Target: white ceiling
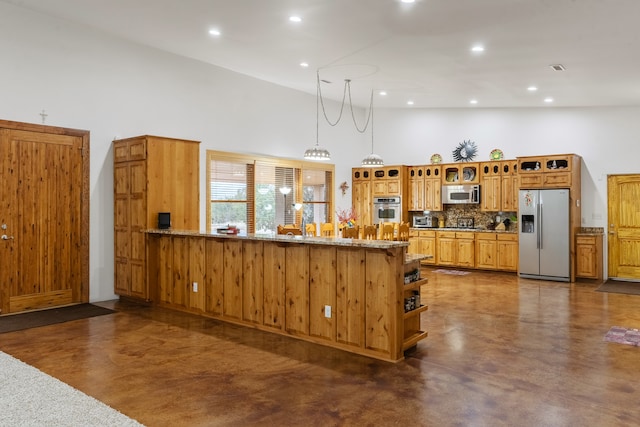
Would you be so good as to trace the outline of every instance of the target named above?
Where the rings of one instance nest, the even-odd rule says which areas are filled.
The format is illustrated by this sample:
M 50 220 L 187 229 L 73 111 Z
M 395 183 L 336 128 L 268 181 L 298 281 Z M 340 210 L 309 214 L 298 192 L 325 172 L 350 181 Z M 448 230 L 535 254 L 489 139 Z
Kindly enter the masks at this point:
M 640 105 L 640 24 L 640 0 L 417 0 L 411 6 L 396 0 L 0 0 L 40 12 L 87 25 L 132 41 L 229 69 L 280 85 L 315 94 L 317 69 L 321 78 L 333 82 L 322 86 L 323 96 L 341 100 L 344 79 L 350 79 L 354 104 L 368 106 L 370 91 L 375 90 L 375 107 L 425 108 L 545 107 L 544 97 L 553 97 L 553 106 L 611 106 Z M 485 45 L 485 53 L 475 55 L 469 49 L 476 44 Z M 563 64 L 567 71 L 552 71 L 550 64 Z M 302 22 L 293 24 L 288 19 L 291 14 L 301 16 Z M 217 27 L 223 34 L 213 38 L 207 31 Z M 539 87 L 535 94 L 526 90 L 531 84 Z M 379 90 L 388 91 L 386 98 L 376 94 Z M 299 66 L 303 60 L 310 64 L 306 69 Z M 468 102 L 472 99 L 479 100 L 475 107 Z M 406 106 L 409 99 L 415 102 L 413 107 Z

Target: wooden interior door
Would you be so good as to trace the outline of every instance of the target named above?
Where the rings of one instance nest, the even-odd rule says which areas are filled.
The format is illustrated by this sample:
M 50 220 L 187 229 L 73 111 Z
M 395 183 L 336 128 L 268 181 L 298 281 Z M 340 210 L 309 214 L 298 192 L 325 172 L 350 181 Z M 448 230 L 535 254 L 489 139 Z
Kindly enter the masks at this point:
M 80 131 L 75 135 L 66 134 L 65 129 L 0 121 L 0 236 L 0 257 L 2 264 L 0 271 L 0 313 L 4 314 L 80 302 L 88 301 L 88 203 L 88 132 Z M 15 128 L 3 128 L 2 124 L 8 124 Z
M 640 214 L 638 210 L 638 204 L 640 200 L 640 175 L 610 175 L 608 180 L 608 274 L 610 278 L 635 281 L 640 281 Z

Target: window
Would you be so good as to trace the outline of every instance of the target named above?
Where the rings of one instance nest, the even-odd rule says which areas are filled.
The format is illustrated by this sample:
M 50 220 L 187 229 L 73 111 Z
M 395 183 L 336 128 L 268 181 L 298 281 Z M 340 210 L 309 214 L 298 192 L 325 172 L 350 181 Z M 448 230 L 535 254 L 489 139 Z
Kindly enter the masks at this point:
M 209 195 L 208 225 L 211 231 L 230 225 L 238 227 L 241 233 L 252 232 L 250 219 L 253 211 L 253 194 L 252 189 L 249 185 L 253 180 L 253 165 L 242 161 L 235 161 L 223 158 L 219 160 L 213 159 L 208 159 Z
M 207 151 L 208 198 L 210 205 L 207 214 L 208 231 L 215 232 L 216 228 L 234 225 L 238 227 L 241 233 L 275 234 L 278 224 L 292 224 L 332 222 L 333 165 L 319 165 L 315 163 L 267 158 L 253 158 L 245 155 L 214 151 Z
M 331 209 L 332 193 L 330 190 L 332 187 L 332 181 L 333 171 L 318 169 L 302 169 L 302 211 L 302 216 L 305 224 L 314 223 L 318 224 L 332 221 Z

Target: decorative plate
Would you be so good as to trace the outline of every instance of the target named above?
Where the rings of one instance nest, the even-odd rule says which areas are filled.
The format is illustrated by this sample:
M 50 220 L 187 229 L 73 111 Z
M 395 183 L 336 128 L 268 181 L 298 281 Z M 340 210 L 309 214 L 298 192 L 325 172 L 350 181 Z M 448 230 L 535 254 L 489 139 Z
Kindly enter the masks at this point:
M 475 177 L 475 172 L 473 169 L 469 168 L 463 168 L 463 180 L 466 181 L 473 181 L 473 180 Z
M 438 164 L 442 163 L 442 156 L 439 154 L 433 154 L 430 159 L 432 165 L 433 164 Z
M 495 149 L 490 152 L 490 159 L 493 160 L 502 160 L 504 157 L 503 151 L 499 149 Z

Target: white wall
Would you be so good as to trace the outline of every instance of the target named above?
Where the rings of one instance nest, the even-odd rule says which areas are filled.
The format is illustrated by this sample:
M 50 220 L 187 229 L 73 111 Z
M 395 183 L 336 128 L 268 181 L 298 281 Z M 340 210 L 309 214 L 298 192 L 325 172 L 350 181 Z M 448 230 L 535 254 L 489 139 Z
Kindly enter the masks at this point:
M 640 108 L 560 108 L 549 107 L 532 109 L 503 109 L 387 110 L 376 112 L 376 150 L 388 163 L 409 162 L 413 164 L 428 163 L 432 154 L 441 153 L 445 162 L 452 162 L 452 152 L 461 141 L 471 139 L 478 147 L 477 159 L 488 160 L 492 148 L 502 149 L 506 158 L 531 155 L 575 153 L 583 156 L 582 173 L 582 206 L 583 226 L 596 227 L 605 227 L 607 212 L 607 174 L 640 173 L 638 161 L 640 136 Z
M 205 150 L 211 149 L 299 158 L 304 150 L 315 143 L 315 96 L 284 88 L 219 68 L 127 42 L 90 29 L 47 17 L 0 2 L 0 119 L 41 123 L 40 112 L 44 108 L 48 114 L 46 124 L 91 130 L 90 296 L 93 302 L 113 298 L 113 158 L 111 142 L 114 138 L 150 134 L 201 141 L 201 227 L 204 231 L 205 205 Z M 583 156 L 583 226 L 604 226 L 606 219 L 606 174 L 638 172 L 635 156 L 640 129 L 640 108 L 596 108 L 484 109 L 469 108 L 461 110 L 379 110 L 375 116 L 375 152 L 381 155 L 387 164 L 427 164 L 432 153 L 441 153 L 446 162 L 451 160 L 451 151 L 464 139 L 474 140 L 479 148 L 479 159 L 486 159 L 493 148 L 501 148 L 507 157 L 553 153 L 576 153 Z M 357 134 L 348 116 L 337 126 L 332 128 L 320 122 L 320 143 L 331 151 L 336 168 L 336 187 L 343 181 L 350 182 L 350 169 L 370 152 L 370 134 Z M 350 191 L 343 197 L 339 189 L 336 193 L 337 208 L 350 206 Z M 333 116 L 338 108 L 334 103 L 327 113 Z
M 53 19 L 0 2 L 0 119 L 41 124 L 40 111 L 46 109 L 48 125 L 91 130 L 90 181 L 90 299 L 96 301 L 115 298 L 113 291 L 113 155 L 111 145 L 112 139 L 148 134 L 197 140 L 201 141 L 201 229 L 205 230 L 205 151 L 209 149 L 261 154 L 300 159 L 305 149 L 315 144 L 316 96 L 288 89 L 205 64 L 134 44 L 59 20 Z M 320 143 L 333 152 L 336 166 L 336 183 L 350 180 L 351 159 L 364 157 L 366 149 L 365 139 L 346 121 L 333 128 L 321 126 L 320 135 L 327 138 Z M 341 206 L 350 205 L 350 192 L 345 197 L 337 194 L 336 199 Z M 334 113 L 329 102 L 328 114 Z

